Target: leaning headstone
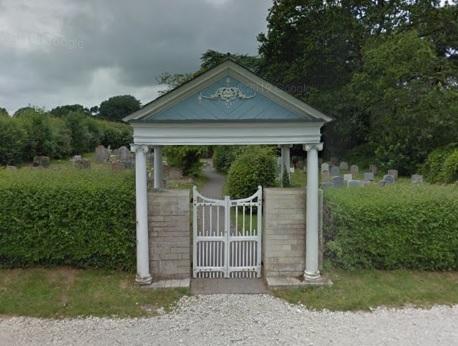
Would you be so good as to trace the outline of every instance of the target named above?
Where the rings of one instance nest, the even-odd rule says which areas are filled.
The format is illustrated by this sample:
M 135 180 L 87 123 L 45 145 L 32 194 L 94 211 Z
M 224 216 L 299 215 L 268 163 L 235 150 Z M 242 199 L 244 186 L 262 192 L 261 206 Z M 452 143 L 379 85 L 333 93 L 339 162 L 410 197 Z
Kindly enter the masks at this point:
M 393 176 L 396 181 L 398 178 L 398 171 L 394 169 L 390 169 L 392 170 L 388 170 L 388 175 L 389 175 Z
M 330 168 L 328 163 L 325 163 L 321 164 L 321 172 L 328 171 L 329 173 L 329 168 Z
M 49 167 L 50 162 L 50 158 L 47 156 L 35 156 L 33 159 L 33 166 L 36 167 L 41 167 L 45 168 Z
M 343 177 L 339 176 L 334 176 L 332 179 L 332 183 L 334 187 L 340 187 L 344 186 L 344 181 Z
M 348 181 L 347 182 L 347 187 L 360 187 L 364 186 L 363 182 L 360 180 L 350 180 Z
M 419 184 L 423 183 L 423 175 L 415 174 L 411 176 L 411 182 L 414 184 Z
M 330 170 L 330 174 L 332 177 L 339 176 L 340 174 L 340 170 L 338 166 L 333 165 Z
M 369 167 L 369 171 L 370 171 L 375 175 L 373 176 L 377 175 L 377 170 L 378 172 L 377 166 L 373 164 L 372 163 Z
M 98 145 L 96 148 L 95 152 L 95 156 L 96 162 L 101 163 L 102 163 L 106 162 L 109 158 L 109 150 L 103 145 Z
M 350 167 L 350 171 L 354 179 L 355 178 L 356 178 L 359 173 L 359 169 L 357 165 L 353 165 Z
M 15 171 L 17 170 L 17 167 L 12 165 L 7 165 L 6 168 L 6 170 Z
M 372 172 L 365 172 L 363 176 L 363 180 L 366 181 L 373 181 L 374 179 L 374 173 Z
M 395 180 L 394 176 L 393 176 L 389 174 L 385 175 L 384 174 L 383 180 L 385 183 L 386 184 L 394 184 Z
M 343 170 L 348 170 L 348 163 L 344 161 L 342 161 L 339 166 L 340 169 Z
M 345 182 L 346 181 L 347 182 L 353 179 L 352 174 L 344 174 L 343 178 Z

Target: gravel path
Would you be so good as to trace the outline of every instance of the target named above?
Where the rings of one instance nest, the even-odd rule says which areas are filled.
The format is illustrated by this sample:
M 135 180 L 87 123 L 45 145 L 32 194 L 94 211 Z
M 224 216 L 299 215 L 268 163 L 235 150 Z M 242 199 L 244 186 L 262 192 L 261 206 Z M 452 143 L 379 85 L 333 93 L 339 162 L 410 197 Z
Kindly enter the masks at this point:
M 47 344 L 70 345 L 144 345 L 148 344 L 161 345 L 183 344 L 190 345 L 222 345 L 226 344 L 269 345 L 274 344 L 305 345 L 458 345 L 458 306 L 450 307 L 438 306 L 428 310 L 423 310 L 408 308 L 400 310 L 377 309 L 373 312 L 313 312 L 297 306 L 292 306 L 279 299 L 266 295 L 213 295 L 188 297 L 182 299 L 173 313 L 151 318 L 137 319 L 121 319 L 99 318 L 54 320 L 43 320 L 32 318 L 0 318 L 0 345 L 40 345 Z

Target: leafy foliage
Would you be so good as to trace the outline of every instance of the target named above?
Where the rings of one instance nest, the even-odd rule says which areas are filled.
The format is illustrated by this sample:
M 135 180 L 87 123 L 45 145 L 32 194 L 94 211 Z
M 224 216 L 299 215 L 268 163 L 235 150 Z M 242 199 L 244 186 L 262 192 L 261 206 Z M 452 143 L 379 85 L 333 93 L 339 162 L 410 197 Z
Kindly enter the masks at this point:
M 108 120 L 115 121 L 121 121 L 125 117 L 134 112 L 140 109 L 140 101 L 134 97 L 130 95 L 121 95 L 112 97 L 102 102 L 98 110 L 99 111 L 98 115 L 103 118 Z
M 254 147 L 250 146 L 242 152 L 237 157 L 230 167 L 227 179 L 227 183 L 228 191 L 232 198 L 245 198 L 255 193 L 259 185 L 266 187 L 274 186 L 276 178 L 276 168 L 275 155 L 273 149 L 269 147 Z
M 206 151 L 206 147 L 196 146 L 169 146 L 164 149 L 164 154 L 166 155 L 168 164 L 174 167 L 180 168 L 185 176 L 199 176 L 201 172 L 202 164 L 200 160 Z
M 458 204 L 458 187 L 446 187 L 430 185 L 419 186 L 403 185 L 396 185 L 384 188 L 368 187 L 362 189 L 337 189 L 327 190 L 325 194 L 326 212 L 324 229 L 326 241 L 326 250 L 329 257 L 336 265 L 346 269 L 374 268 L 379 269 L 395 269 L 402 268 L 428 270 L 454 270 L 458 269 Z
M 458 144 L 452 144 L 448 146 L 439 148 L 431 152 L 422 168 L 422 172 L 425 176 L 427 181 L 433 183 L 453 183 L 458 181 Z
M 0 252 L 0 264 L 5 267 L 41 265 L 69 265 L 81 267 L 99 267 L 130 270 L 134 268 L 135 258 L 135 212 L 134 180 L 131 173 L 116 173 L 97 171 L 77 171 L 45 170 L 41 171 L 22 169 L 14 172 L 4 171 L 0 173 Z
M 2 117 L 9 116 L 9 115 L 8 111 L 4 108 L 0 107 L 0 117 Z
M 228 172 L 232 163 L 233 163 L 237 156 L 243 150 L 242 147 L 236 146 L 216 146 L 213 151 L 213 163 L 217 171 L 224 173 Z
M 11 121 L 8 117 L 0 117 L 0 164 L 12 164 L 23 159 L 24 151 L 26 144 L 26 133 L 22 127 L 16 122 Z

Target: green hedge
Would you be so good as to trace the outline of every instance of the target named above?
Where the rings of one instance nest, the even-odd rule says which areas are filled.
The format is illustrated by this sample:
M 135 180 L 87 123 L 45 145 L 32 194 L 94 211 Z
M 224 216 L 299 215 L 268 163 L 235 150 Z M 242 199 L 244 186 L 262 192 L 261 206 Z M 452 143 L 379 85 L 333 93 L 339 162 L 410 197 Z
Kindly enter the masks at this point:
M 450 144 L 449 146 L 438 148 L 434 150 L 429 154 L 425 163 L 422 168 L 422 173 L 424 174 L 427 181 L 433 183 L 452 183 L 458 181 L 458 144 Z
M 259 147 L 251 146 L 242 151 L 237 157 L 230 167 L 227 179 L 227 186 L 228 192 L 232 198 L 245 198 L 255 193 L 259 185 L 266 187 L 274 186 L 276 182 L 276 167 L 275 154 L 273 148 L 269 147 Z
M 80 267 L 98 267 L 129 270 L 134 269 L 135 259 L 135 192 L 133 174 L 129 172 L 112 172 L 93 170 L 89 171 L 61 170 L 36 170 L 23 168 L 17 171 L 0 170 L 0 265 L 4 267 L 17 267 L 37 265 L 68 265 Z
M 382 188 L 376 187 L 367 187 L 359 189 L 328 189 L 325 194 L 325 214 L 324 231 L 327 255 L 335 264 L 346 269 L 374 268 L 381 269 L 395 269 L 402 268 L 428 270 L 458 270 L 458 185 L 449 187 L 430 185 L 417 186 L 403 185 L 395 185 Z

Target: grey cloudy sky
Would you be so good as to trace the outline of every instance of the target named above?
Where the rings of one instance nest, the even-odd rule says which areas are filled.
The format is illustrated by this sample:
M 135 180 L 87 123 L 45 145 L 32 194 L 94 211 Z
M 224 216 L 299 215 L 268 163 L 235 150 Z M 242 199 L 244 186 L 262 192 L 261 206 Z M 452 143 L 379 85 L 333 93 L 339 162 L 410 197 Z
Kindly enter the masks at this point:
M 157 76 L 163 72 L 192 72 L 198 68 L 200 55 L 208 49 L 251 54 L 257 54 L 256 34 L 266 30 L 266 16 L 272 0 L 63 0 L 0 0 L 0 107 L 6 107 L 11 113 L 21 106 L 34 105 L 49 109 L 57 105 L 78 103 L 88 106 L 98 105 L 101 101 L 113 95 L 132 94 L 144 102 L 152 100 L 163 87 L 155 85 Z

